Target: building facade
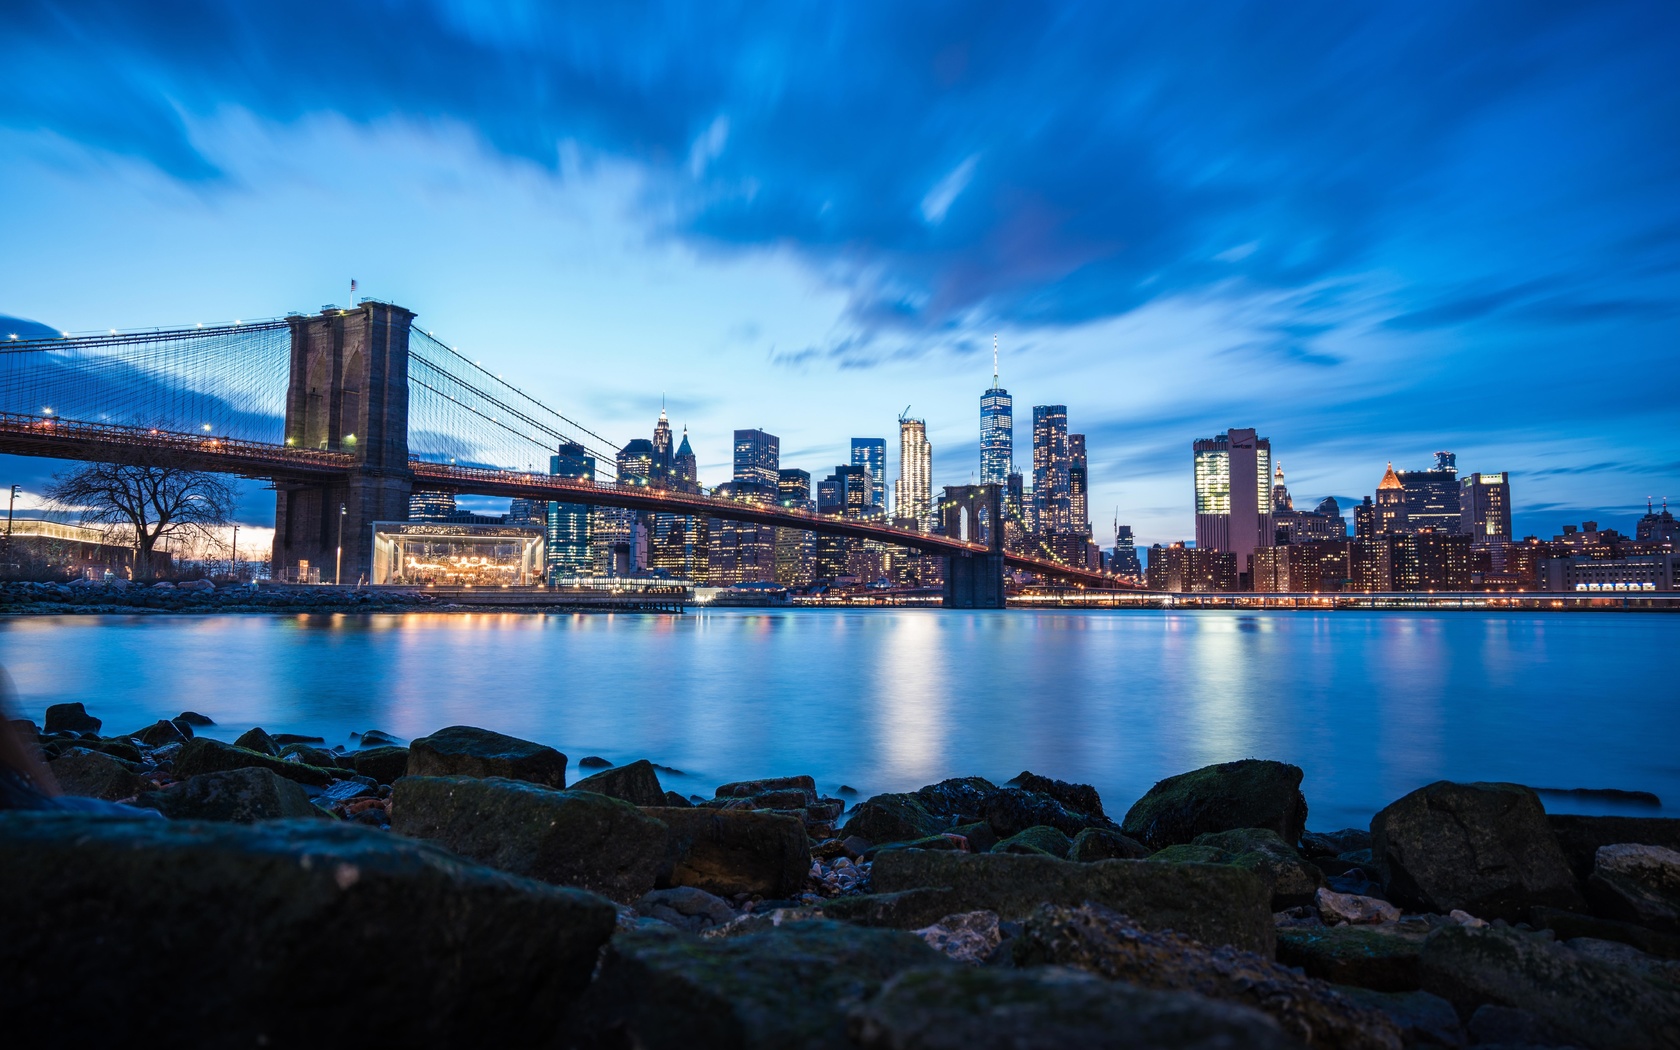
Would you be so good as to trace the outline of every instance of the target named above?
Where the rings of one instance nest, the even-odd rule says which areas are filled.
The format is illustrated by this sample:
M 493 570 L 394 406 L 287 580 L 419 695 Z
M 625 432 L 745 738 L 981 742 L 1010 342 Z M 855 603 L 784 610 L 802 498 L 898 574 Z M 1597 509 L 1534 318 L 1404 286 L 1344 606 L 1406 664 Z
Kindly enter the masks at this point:
M 1458 531 L 1471 537 L 1472 544 L 1479 547 L 1496 547 L 1512 542 L 1512 511 L 1508 473 L 1494 474 L 1473 473 L 1461 480 L 1459 493 L 1460 525 Z
M 1036 518 L 1034 530 L 1041 534 L 1060 534 L 1072 532 L 1071 468 L 1072 463 L 1065 405 L 1042 405 L 1033 407 L 1033 502 Z
M 594 575 L 594 561 L 592 551 L 592 509 L 586 505 L 551 502 L 547 506 L 545 538 L 545 565 L 550 576 L 571 578 Z M 595 460 L 581 444 L 569 442 L 559 445 L 556 454 L 550 457 L 549 473 L 554 476 L 594 482 L 596 472 Z
M 1390 462 L 1384 476 L 1378 484 L 1375 501 L 1375 525 L 1377 535 L 1394 535 L 1408 531 L 1406 500 L 1404 486 Z
M 925 422 L 919 419 L 900 418 L 900 471 L 895 493 L 894 519 L 918 521 L 918 528 L 927 528 L 932 515 L 931 462 L 931 447 L 927 439 Z
M 980 480 L 982 484 L 1006 484 L 1014 468 L 1012 399 L 1008 391 L 1000 386 L 997 368 L 997 349 L 994 337 L 994 373 L 992 386 L 981 395 L 980 446 L 981 453 Z
M 1211 439 L 1196 440 L 1193 445 L 1197 549 L 1223 550 L 1235 554 L 1238 566 L 1246 566 L 1255 548 L 1272 546 L 1277 542 L 1271 502 L 1273 478 L 1270 439 L 1258 437 L 1256 430 L 1233 428 Z
M 760 429 L 734 430 L 733 453 L 733 482 L 758 484 L 765 492 L 773 492 L 777 489 L 779 468 L 779 438 Z
M 1070 531 L 1089 537 L 1092 533 L 1089 509 L 1089 477 L 1085 434 L 1068 434 L 1069 456 L 1069 487 Z
M 1461 510 L 1460 485 L 1456 469 L 1455 453 L 1443 451 L 1435 453 L 1435 466 L 1427 470 L 1397 472 L 1402 487 L 1405 510 L 1406 531 L 1417 532 L 1428 530 L 1448 534 L 1460 532 Z
M 886 481 L 885 477 L 886 463 L 886 444 L 883 438 L 852 438 L 851 443 L 851 462 L 853 466 L 864 468 L 869 480 L 868 505 L 872 513 L 885 515 L 886 511 Z

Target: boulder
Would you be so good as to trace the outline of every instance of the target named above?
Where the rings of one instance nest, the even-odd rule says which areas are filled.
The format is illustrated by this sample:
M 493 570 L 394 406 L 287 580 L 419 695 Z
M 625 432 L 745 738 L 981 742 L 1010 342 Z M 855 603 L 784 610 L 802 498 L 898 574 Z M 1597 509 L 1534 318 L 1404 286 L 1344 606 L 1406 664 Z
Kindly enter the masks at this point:
M 1161 1050 L 1238 1047 L 1248 1050 L 1279 1050 L 1300 1045 L 1282 1032 L 1270 1017 L 1251 1008 L 1213 1001 L 1191 994 L 1149 990 L 1058 967 L 1016 970 L 987 967 L 940 967 L 904 971 L 887 984 L 877 996 L 852 1010 L 851 1027 L 856 1046 L 871 1050 L 1064 1050 Z
M 1446 1050 L 1465 1046 L 1467 1040 L 1458 1016 L 1451 1003 L 1442 998 L 1423 991 L 1386 992 L 1357 987 L 1341 986 L 1336 991 L 1352 1002 L 1383 1012 L 1398 1027 L 1404 1046 Z
M 1368 850 L 1371 845 L 1371 835 L 1368 829 L 1348 828 L 1330 832 L 1304 832 L 1300 841 L 1302 853 L 1309 858 L 1330 858 L 1361 850 Z
M 53 1041 L 69 1046 L 292 1046 L 318 1043 L 324 1032 L 345 1045 L 483 1046 L 488 1031 L 512 1045 L 546 1044 L 567 1006 L 587 984 L 599 951 L 614 930 L 614 908 L 596 896 L 508 876 L 461 860 L 429 845 L 331 821 L 280 821 L 247 825 L 124 819 L 60 813 L 0 813 L 0 970 L 8 975 L 3 997 L 14 1017 L 50 1018 Z M 369 1003 L 406 1004 L 404 1009 L 371 1009 Z
M 149 793 L 139 800 L 138 805 L 156 810 L 173 820 L 201 820 L 243 823 L 274 819 L 323 817 L 304 788 L 263 768 L 252 767 L 196 775 L 166 789 Z
M 993 795 L 986 806 L 985 819 L 999 836 L 1007 838 L 1034 826 L 1050 826 L 1071 837 L 1090 827 L 1118 830 L 1111 820 L 1099 813 L 1093 814 L 1069 808 L 1052 796 L 1020 788 L 1002 788 Z
M 931 947 L 954 961 L 977 964 L 984 962 L 1003 941 L 998 916 L 994 912 L 982 910 L 944 916 L 938 922 L 912 931 Z
M 74 742 L 73 746 L 103 753 L 132 764 L 137 770 L 148 761 L 148 756 L 129 738 L 90 738 L 84 737 Z
M 997 912 L 1003 920 L 1019 921 L 1044 902 L 1077 905 L 1090 901 L 1124 912 L 1145 929 L 1173 929 L 1211 945 L 1228 944 L 1269 955 L 1276 943 L 1268 890 L 1253 874 L 1229 866 L 1190 864 L 1179 865 L 1117 860 L 1082 863 L 1045 856 L 959 853 L 910 850 L 878 854 L 871 869 L 872 888 L 881 895 L 923 888 L 942 888 L 950 892 L 941 902 L 945 914 L 983 909 Z
M 1305 861 L 1297 851 L 1270 829 L 1250 828 L 1199 835 L 1192 844 L 1198 846 L 1214 846 L 1233 855 L 1228 862 L 1252 872 L 1268 884 L 1272 893 L 1273 912 L 1312 903 L 1324 880 L 1319 869 Z
M 1142 844 L 1118 832 L 1099 828 L 1086 828 L 1074 837 L 1067 855 L 1068 859 L 1081 862 L 1090 862 L 1109 859 L 1142 859 L 1150 853 Z
M 1278 929 L 1276 959 L 1283 965 L 1301 968 L 1308 976 L 1326 981 L 1387 992 L 1413 991 L 1421 986 L 1419 957 L 1427 930 L 1412 930 L 1392 927 L 1350 926 L 1283 927 Z
M 989 851 L 997 853 L 1024 853 L 1066 857 L 1072 845 L 1071 838 L 1054 827 L 1037 826 L 1028 828 L 996 843 Z
M 1157 863 L 1229 864 L 1235 857 L 1228 851 L 1208 845 L 1184 844 L 1170 846 L 1151 854 L 1145 859 Z
M 614 936 L 603 958 L 597 979 L 579 1002 L 567 1028 L 566 1044 L 585 1048 L 634 1047 L 644 1050 L 767 1050 L 771 1048 L 848 1048 L 847 1011 L 868 999 L 894 974 L 914 966 L 951 965 L 914 935 L 898 931 L 856 927 L 825 921 L 804 921 L 785 924 L 743 936 L 698 939 L 640 930 Z
M 283 744 L 279 758 L 327 769 L 339 769 L 336 755 L 326 749 L 302 743 Z
M 435 841 L 455 853 L 498 869 L 553 884 L 582 887 L 622 903 L 632 903 L 652 889 L 667 847 L 666 825 L 625 802 L 596 793 L 556 790 L 506 778 L 406 776 L 392 785 L 391 830 L 401 834 Z
M 1555 1032 L 1589 1050 L 1627 1050 L 1680 1046 L 1680 987 L 1651 979 L 1640 971 L 1598 959 L 1542 935 L 1494 926 L 1448 926 L 1433 932 L 1425 942 L 1420 957 L 1422 988 L 1451 1001 L 1461 1016 L 1468 1016 L 1485 1003 L 1528 1011 Z
M 961 907 L 961 897 L 949 887 L 908 889 L 896 892 L 848 895 L 825 901 L 821 907 L 822 917 L 858 925 L 913 930 L 936 924 Z
M 597 756 L 586 756 L 578 762 L 579 769 L 603 769 L 612 767 L 612 763 L 604 758 Z
M 358 774 L 372 778 L 379 784 L 394 784 L 397 779 L 406 775 L 409 759 L 409 748 L 391 745 L 382 745 L 355 752 L 350 757 L 353 767 Z
M 280 753 L 280 745 L 264 730 L 260 727 L 254 727 L 242 734 L 235 740 L 234 746 L 253 751 L 273 757 L 278 757 Z
M 1133 805 L 1123 821 L 1121 830 L 1153 850 L 1192 842 L 1198 835 L 1244 828 L 1266 828 L 1275 832 L 1290 845 L 1301 840 L 1308 808 L 1300 789 L 1303 773 L 1299 767 L 1275 761 L 1249 759 L 1209 766 L 1162 780 Z
M 186 743 L 174 757 L 172 771 L 175 776 L 182 779 L 206 773 L 253 767 L 263 768 L 296 782 L 322 788 L 338 777 L 339 771 L 292 762 L 207 738 L 197 738 Z
M 726 925 L 737 918 L 737 914 L 727 901 L 694 887 L 673 887 L 648 892 L 635 903 L 635 910 L 639 915 L 660 920 L 672 926 L 694 933 Z
M 65 794 L 114 801 L 133 797 L 151 785 L 122 760 L 107 754 L 76 746 L 66 751 L 47 765 Z
M 1372 852 L 1380 868 L 1386 897 L 1407 908 L 1444 914 L 1458 908 L 1484 919 L 1522 920 L 1534 905 L 1579 910 L 1583 904 L 1571 870 L 1549 827 L 1538 797 L 1523 785 L 1497 783 L 1455 783 L 1442 780 L 1412 792 L 1380 811 L 1372 820 Z
M 573 790 L 591 791 L 626 801 L 638 806 L 657 807 L 665 805 L 664 791 L 659 782 L 651 761 L 641 760 L 627 765 L 606 770 L 580 780 L 571 785 Z
M 89 733 L 98 733 L 103 724 L 101 720 L 87 713 L 82 702 L 52 704 L 46 709 L 42 733 L 49 735 L 60 732 Z
M 642 812 L 663 822 L 670 829 L 656 883 L 661 886 L 692 886 L 726 897 L 741 893 L 780 899 L 795 897 L 805 889 L 811 863 L 809 840 L 802 823 L 792 817 L 742 810 L 718 810 L 702 808 L 647 807 Z
M 1089 785 L 1071 783 L 1038 775 L 1028 771 L 1024 771 L 1008 782 L 1008 786 L 1051 797 L 1069 809 L 1097 817 L 1105 816 L 1098 791 Z
M 214 726 L 214 720 L 200 713 L 188 710 L 181 712 L 173 721 L 185 723 L 196 728 Z
M 1552 930 L 1559 939 L 1591 938 L 1625 944 L 1652 955 L 1680 961 L 1680 935 L 1662 933 L 1637 924 L 1611 920 L 1597 916 L 1546 908 L 1536 908 L 1531 910 L 1530 921 L 1535 927 Z
M 950 827 L 948 834 L 961 835 L 968 843 L 970 852 L 986 852 L 1000 840 L 989 824 L 982 821 Z
M 945 821 L 948 825 L 976 823 L 983 820 L 988 805 L 999 789 L 989 781 L 979 777 L 949 778 L 934 785 L 927 785 L 914 792 L 915 797 L 930 814 Z
M 496 777 L 526 781 L 557 789 L 565 787 L 566 756 L 553 748 L 475 727 L 453 726 L 411 741 L 406 772 L 413 776 L 455 776 Z
M 1588 889 L 1596 910 L 1607 918 L 1639 924 L 1665 933 L 1680 934 L 1680 852 L 1662 847 L 1638 844 L 1617 844 L 1599 847 Z
M 129 735 L 151 748 L 155 748 L 174 743 L 182 743 L 189 738 L 190 733 L 183 733 L 175 723 L 167 720 L 160 720 L 155 723 Z
M 273 740 L 284 750 L 285 745 L 300 744 L 324 744 L 324 737 L 308 734 L 285 733 L 273 733 Z
M 1599 848 L 1609 845 L 1632 843 L 1662 847 L 1680 852 L 1680 818 L 1609 816 L 1589 816 L 1549 814 L 1547 820 L 1574 874 L 1584 884 L 1590 878 Z
M 792 791 L 813 804 L 818 800 L 814 780 L 811 776 L 800 775 L 787 777 L 769 778 L 730 783 L 719 786 L 714 794 L 718 798 L 748 798 L 769 793 Z
M 846 832 L 878 844 L 918 839 L 946 830 L 950 825 L 950 820 L 931 814 L 917 795 L 903 793 L 887 793 L 874 796 L 854 807 L 845 825 Z
M 1326 924 L 1372 925 L 1398 922 L 1402 916 L 1401 910 L 1389 902 L 1373 897 L 1336 892 L 1327 888 L 1319 888 L 1314 902 L 1321 918 Z
M 1045 904 L 1023 921 L 1021 933 L 1009 943 L 1015 966 L 1055 965 L 1072 967 L 1117 981 L 1162 991 L 1187 992 L 1257 1009 L 1272 1016 L 1284 1031 L 1311 1047 L 1346 1048 L 1353 1050 L 1400 1050 L 1399 1032 L 1385 1016 L 1342 998 L 1326 985 L 1295 973 L 1267 956 L 1226 946 L 1211 950 L 1179 932 L 1146 930 L 1121 913 L 1091 903 L 1077 907 Z
M 686 797 L 675 791 L 666 791 L 663 795 L 663 806 L 675 808 L 693 808 L 694 803 Z

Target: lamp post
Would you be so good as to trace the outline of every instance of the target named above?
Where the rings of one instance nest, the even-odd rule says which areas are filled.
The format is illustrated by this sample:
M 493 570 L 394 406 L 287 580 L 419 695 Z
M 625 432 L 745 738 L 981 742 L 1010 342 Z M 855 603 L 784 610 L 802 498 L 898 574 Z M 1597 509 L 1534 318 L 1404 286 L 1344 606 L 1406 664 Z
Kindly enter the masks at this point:
M 341 503 L 338 527 L 338 540 L 335 567 L 335 586 L 341 586 L 342 550 L 342 539 L 344 520 L 347 512 L 345 503 Z
M 233 527 L 230 557 L 230 576 L 237 582 L 237 537 L 239 526 L 237 522 L 233 522 Z
M 8 508 L 8 521 L 6 535 L 8 541 L 12 534 L 13 514 L 15 507 L 15 500 L 20 491 L 21 485 L 13 483 L 10 488 L 10 496 Z

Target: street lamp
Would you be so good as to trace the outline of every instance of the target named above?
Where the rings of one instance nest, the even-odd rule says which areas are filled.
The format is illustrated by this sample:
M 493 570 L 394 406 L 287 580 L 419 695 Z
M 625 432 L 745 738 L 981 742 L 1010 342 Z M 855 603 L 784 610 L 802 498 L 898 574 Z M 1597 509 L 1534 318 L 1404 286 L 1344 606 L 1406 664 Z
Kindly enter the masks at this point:
M 335 568 L 335 586 L 341 586 L 342 550 L 342 540 L 344 521 L 347 511 L 345 503 L 341 503 L 338 527 L 338 541 Z
M 15 500 L 20 491 L 21 485 L 13 483 L 10 488 L 10 496 L 8 508 L 8 522 L 6 531 L 6 535 L 8 542 L 12 534 L 13 516 L 15 505 Z
M 239 526 L 235 521 L 233 525 L 231 550 L 230 555 L 230 575 L 236 582 L 238 578 L 237 569 L 237 537 Z

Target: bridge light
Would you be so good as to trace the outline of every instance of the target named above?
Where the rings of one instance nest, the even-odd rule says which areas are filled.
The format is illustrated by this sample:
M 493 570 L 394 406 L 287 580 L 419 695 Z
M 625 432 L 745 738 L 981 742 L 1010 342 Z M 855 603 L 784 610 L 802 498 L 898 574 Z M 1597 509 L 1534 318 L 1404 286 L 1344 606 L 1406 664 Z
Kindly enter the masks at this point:
M 207 432 L 208 432 L 212 429 L 212 425 L 210 423 L 202 424 L 202 429 Z
M 52 416 L 53 410 L 49 407 L 44 407 L 42 411 L 44 415 Z
M 353 433 L 346 435 L 345 442 L 353 445 L 356 441 L 356 437 Z

